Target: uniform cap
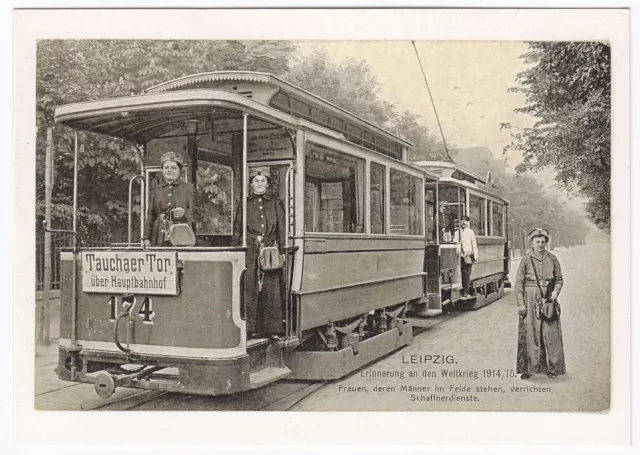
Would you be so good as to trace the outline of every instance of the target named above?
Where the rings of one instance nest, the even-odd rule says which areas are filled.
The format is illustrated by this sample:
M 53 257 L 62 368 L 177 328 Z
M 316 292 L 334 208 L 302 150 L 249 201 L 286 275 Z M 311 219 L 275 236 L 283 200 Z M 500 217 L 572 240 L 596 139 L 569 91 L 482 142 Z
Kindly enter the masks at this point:
M 549 233 L 547 229 L 539 228 L 534 228 L 529 232 L 528 236 L 529 240 L 533 240 L 535 238 L 540 236 L 545 237 L 545 238 L 548 243 L 549 239 Z
M 168 153 L 164 153 L 161 157 L 161 165 L 162 165 L 167 161 L 172 161 L 179 165 L 181 167 L 183 167 L 184 163 L 182 156 L 174 152 L 166 152 Z
M 268 178 L 270 178 L 270 168 L 265 166 L 266 167 L 255 167 L 250 169 L 249 176 L 249 180 L 258 175 L 263 175 Z

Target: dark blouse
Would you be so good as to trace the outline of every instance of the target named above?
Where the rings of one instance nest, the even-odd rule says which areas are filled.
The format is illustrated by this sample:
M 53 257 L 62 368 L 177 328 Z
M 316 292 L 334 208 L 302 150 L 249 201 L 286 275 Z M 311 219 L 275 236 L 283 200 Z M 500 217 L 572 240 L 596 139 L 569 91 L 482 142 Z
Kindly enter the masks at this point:
M 563 285 L 563 275 L 559 260 L 554 254 L 545 251 L 540 260 L 529 251 L 521 260 L 516 276 L 515 289 L 518 306 L 524 305 L 525 297 L 525 287 L 537 287 L 536 277 L 531 262 L 533 261 L 542 289 L 546 288 L 549 292 L 561 290 Z
M 153 237 L 155 231 L 154 227 L 160 220 L 160 215 L 166 214 L 168 209 L 181 208 L 185 210 L 184 218 L 179 220 L 174 218 L 174 221 L 186 221 L 193 224 L 193 211 L 195 203 L 195 191 L 193 185 L 178 179 L 171 183 L 164 182 L 153 191 L 150 197 L 144 233 L 144 239 L 149 239 L 155 244 Z
M 261 195 L 252 195 L 247 198 L 247 235 L 249 239 L 262 236 L 267 244 L 272 244 L 277 240 L 279 248 L 281 252 L 285 242 L 285 229 L 286 229 L 284 208 L 282 202 L 275 196 L 269 193 Z M 242 235 L 242 211 L 240 206 L 237 210 L 234 222 L 234 244 L 240 244 Z

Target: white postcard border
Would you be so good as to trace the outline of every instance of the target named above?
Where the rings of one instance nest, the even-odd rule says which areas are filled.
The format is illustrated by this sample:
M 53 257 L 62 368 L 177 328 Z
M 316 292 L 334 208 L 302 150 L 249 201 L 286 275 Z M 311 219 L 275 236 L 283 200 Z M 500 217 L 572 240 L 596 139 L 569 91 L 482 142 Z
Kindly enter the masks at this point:
M 282 444 L 284 434 L 288 444 L 377 444 L 437 444 L 625 444 L 629 442 L 630 384 L 630 361 L 629 219 L 629 16 L 622 10 L 470 10 L 162 10 L 62 10 L 14 11 L 14 174 L 15 208 L 14 244 L 28 250 L 33 244 L 35 153 L 35 39 L 72 38 L 298 39 L 477 40 L 604 40 L 612 42 L 613 80 L 612 283 L 612 409 L 607 413 L 500 413 L 390 412 L 360 413 L 165 412 L 123 413 L 36 412 L 33 408 L 34 338 L 33 254 L 15 254 L 13 266 L 17 285 L 14 294 L 14 443 L 21 445 L 111 445 L 145 445 Z M 140 436 L 154 434 L 153 440 Z

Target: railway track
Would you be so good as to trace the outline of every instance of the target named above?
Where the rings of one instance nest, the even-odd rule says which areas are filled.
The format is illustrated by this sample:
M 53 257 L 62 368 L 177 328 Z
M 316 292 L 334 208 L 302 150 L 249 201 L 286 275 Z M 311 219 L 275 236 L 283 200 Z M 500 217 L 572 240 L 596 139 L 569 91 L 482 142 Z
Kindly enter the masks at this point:
M 269 386 L 236 395 L 214 397 L 190 395 L 161 391 L 152 391 L 120 388 L 109 400 L 101 400 L 97 396 L 80 406 L 82 410 L 109 411 L 149 410 L 222 411 L 286 411 L 332 381 L 304 381 L 282 380 Z M 414 341 L 420 341 L 420 336 L 426 332 L 435 334 L 443 329 L 439 325 L 466 312 L 456 310 L 428 319 L 413 319 Z M 36 408 L 45 409 L 37 405 L 38 399 L 49 394 L 59 395 L 59 399 L 54 401 L 62 402 L 80 388 L 94 387 L 85 384 L 65 383 L 64 385 L 36 394 Z M 346 377 L 358 374 L 360 370 L 356 370 Z M 385 358 L 398 352 L 396 351 L 378 360 Z

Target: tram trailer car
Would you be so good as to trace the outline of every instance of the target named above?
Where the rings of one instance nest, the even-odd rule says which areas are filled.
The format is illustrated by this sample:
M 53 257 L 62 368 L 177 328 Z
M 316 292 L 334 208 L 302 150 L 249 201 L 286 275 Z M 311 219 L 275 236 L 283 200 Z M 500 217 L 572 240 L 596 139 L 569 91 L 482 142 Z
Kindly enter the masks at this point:
M 78 157 L 80 136 L 87 131 L 125 140 L 139 156 L 140 173 L 130 181 L 129 242 L 100 248 L 71 248 L 61 253 L 61 329 L 57 374 L 62 380 L 93 383 L 99 395 L 107 398 L 120 386 L 211 395 L 231 394 L 257 388 L 286 377 L 302 379 L 336 379 L 412 341 L 412 325 L 403 315 L 412 308 L 424 311 L 428 301 L 429 244 L 425 236 L 425 188 L 438 184 L 438 174 L 406 162 L 410 143 L 334 105 L 269 74 L 233 71 L 198 74 L 166 82 L 135 96 L 66 105 L 56 109 L 56 122 L 76 130 L 75 153 Z M 256 166 L 270 175 L 272 192 L 283 201 L 287 217 L 284 278 L 285 337 L 277 341 L 247 338 L 243 290 L 246 248 L 246 211 L 239 210 L 243 217 L 242 244 L 232 242 L 233 215 L 248 195 L 248 175 Z M 149 195 L 160 176 L 159 157 L 169 150 L 182 152 L 186 159 L 184 179 L 195 183 L 200 198 L 195 247 L 142 247 L 141 236 Z M 231 207 L 223 211 L 211 201 L 205 188 L 210 177 L 229 183 L 223 190 L 230 195 Z M 141 195 L 140 219 L 134 219 L 132 200 L 136 190 Z
M 411 307 L 411 313 L 423 316 L 437 315 L 445 309 L 457 306 L 469 309 L 478 309 L 502 297 L 505 288 L 509 287 L 510 252 L 508 234 L 508 201 L 496 193 L 490 174 L 485 178 L 459 165 L 448 162 L 422 161 L 413 163 L 434 173 L 440 178 L 435 182 L 427 181 L 425 190 L 426 234 L 425 270 L 427 274 L 426 289 L 426 302 L 416 302 Z M 470 280 L 471 291 L 467 299 L 461 298 L 462 283 L 460 262 L 461 252 L 460 242 L 454 242 L 454 235 L 459 226 L 459 220 L 464 214 L 470 217 L 470 226 L 476 237 L 478 257 L 472 268 Z

